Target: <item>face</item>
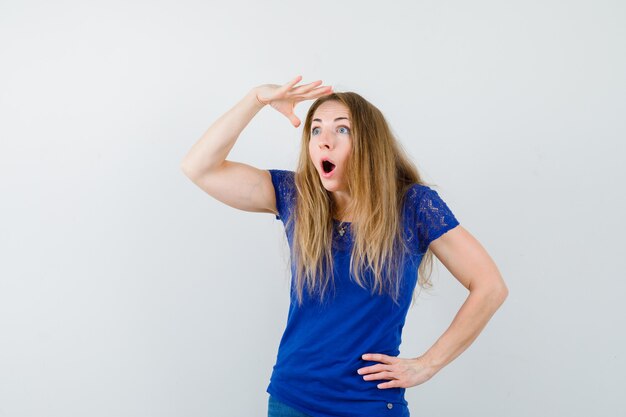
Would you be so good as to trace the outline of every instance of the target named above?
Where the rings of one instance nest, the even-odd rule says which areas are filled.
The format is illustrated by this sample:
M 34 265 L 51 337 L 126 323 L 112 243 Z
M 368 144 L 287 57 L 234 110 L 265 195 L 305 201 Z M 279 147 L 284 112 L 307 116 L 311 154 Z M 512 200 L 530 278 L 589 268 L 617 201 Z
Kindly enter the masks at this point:
M 329 192 L 345 192 L 347 188 L 346 176 L 347 162 L 351 152 L 352 144 L 352 137 L 350 116 L 348 107 L 338 101 L 327 101 L 318 107 L 314 113 L 311 128 L 309 146 L 309 154 L 312 162 L 317 170 L 323 185 Z

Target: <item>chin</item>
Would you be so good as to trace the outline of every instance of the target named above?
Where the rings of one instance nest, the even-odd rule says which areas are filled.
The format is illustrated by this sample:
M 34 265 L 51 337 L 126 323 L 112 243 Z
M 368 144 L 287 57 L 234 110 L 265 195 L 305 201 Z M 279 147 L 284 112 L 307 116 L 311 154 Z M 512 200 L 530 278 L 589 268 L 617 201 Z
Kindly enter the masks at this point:
M 323 186 L 326 190 L 334 192 L 339 190 L 342 187 L 336 181 L 327 179 L 320 177 Z

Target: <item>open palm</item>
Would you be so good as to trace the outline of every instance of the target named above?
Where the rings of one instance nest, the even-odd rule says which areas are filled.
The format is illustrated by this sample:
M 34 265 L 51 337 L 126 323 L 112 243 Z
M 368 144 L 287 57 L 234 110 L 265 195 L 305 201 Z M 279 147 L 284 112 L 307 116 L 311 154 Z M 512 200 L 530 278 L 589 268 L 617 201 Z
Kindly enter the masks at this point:
M 269 105 L 287 117 L 296 128 L 302 123 L 294 113 L 295 106 L 300 102 L 305 100 L 314 99 L 332 93 L 332 86 L 320 86 L 323 81 L 319 80 L 308 84 L 301 85 L 296 87 L 296 85 L 302 78 L 302 76 L 298 76 L 284 85 L 268 84 L 262 85 L 256 88 L 256 96 L 258 101 L 265 105 Z

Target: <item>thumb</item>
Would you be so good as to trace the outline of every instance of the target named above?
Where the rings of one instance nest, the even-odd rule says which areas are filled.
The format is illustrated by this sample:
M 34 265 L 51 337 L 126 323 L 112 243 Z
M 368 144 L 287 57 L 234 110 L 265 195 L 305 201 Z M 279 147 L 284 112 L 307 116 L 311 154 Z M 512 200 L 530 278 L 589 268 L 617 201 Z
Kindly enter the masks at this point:
M 289 118 L 293 126 L 297 128 L 301 123 L 301 122 L 297 116 L 295 114 L 291 113 L 289 116 Z

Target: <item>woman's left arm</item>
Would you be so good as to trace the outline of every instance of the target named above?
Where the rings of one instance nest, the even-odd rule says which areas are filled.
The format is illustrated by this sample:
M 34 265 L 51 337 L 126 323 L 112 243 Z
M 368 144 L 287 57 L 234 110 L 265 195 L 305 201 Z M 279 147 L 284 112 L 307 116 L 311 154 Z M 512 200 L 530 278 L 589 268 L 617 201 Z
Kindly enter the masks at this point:
M 425 382 L 469 347 L 481 332 L 495 312 L 502 304 L 508 295 L 508 290 L 495 263 L 480 243 L 462 226 L 458 225 L 430 243 L 429 248 L 459 282 L 471 292 L 448 328 L 428 351 L 418 358 L 405 359 L 376 353 L 363 354 L 363 360 L 377 361 L 382 363 L 359 369 L 358 373 L 364 376 L 364 380 L 374 380 L 385 379 L 390 381 L 377 385 L 380 389 L 398 387 L 407 388 Z

